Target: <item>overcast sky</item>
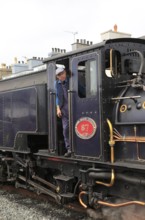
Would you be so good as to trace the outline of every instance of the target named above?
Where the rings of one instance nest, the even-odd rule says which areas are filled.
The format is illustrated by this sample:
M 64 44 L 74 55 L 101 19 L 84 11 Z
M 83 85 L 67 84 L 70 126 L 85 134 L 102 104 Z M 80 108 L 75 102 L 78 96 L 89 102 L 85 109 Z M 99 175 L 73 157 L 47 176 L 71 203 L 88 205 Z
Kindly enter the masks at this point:
M 20 60 L 24 60 L 24 57 L 30 58 L 34 56 L 39 57 L 47 57 L 52 48 L 55 47 L 69 51 L 71 50 L 71 45 L 74 41 L 74 36 L 71 32 L 78 32 L 76 38 L 89 40 L 96 44 L 101 41 L 100 33 L 101 33 L 113 28 L 114 24 L 117 24 L 119 32 L 123 32 L 132 34 L 132 37 L 139 37 L 145 35 L 145 17 L 144 0 L 133 1 L 129 0 L 0 0 L 0 26 L 1 30 L 0 39 L 0 63 L 5 63 L 8 65 L 12 64 L 15 56 Z

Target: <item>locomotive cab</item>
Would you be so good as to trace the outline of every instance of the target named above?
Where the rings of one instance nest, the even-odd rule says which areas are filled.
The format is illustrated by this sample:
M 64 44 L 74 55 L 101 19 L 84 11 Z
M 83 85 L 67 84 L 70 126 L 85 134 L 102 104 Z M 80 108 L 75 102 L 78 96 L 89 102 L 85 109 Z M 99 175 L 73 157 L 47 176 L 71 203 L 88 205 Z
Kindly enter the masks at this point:
M 61 121 L 57 118 L 56 120 L 55 91 L 54 85 L 55 77 L 55 67 L 61 65 L 65 66 L 67 73 L 69 73 L 70 80 L 70 84 L 68 94 L 69 116 L 69 125 L 70 143 L 72 151 L 72 155 L 75 157 L 88 157 L 92 158 L 93 157 L 98 159 L 102 156 L 100 139 L 101 135 L 101 127 L 100 120 L 101 110 L 100 99 L 100 77 L 99 73 L 100 63 L 100 54 L 96 52 L 92 52 L 84 55 L 79 53 L 77 56 L 70 56 L 69 59 L 63 58 L 62 57 L 57 59 L 55 57 L 55 62 L 48 62 L 48 91 L 49 97 L 48 102 L 50 107 L 49 112 L 49 151 L 51 153 L 57 153 L 58 155 L 62 155 L 64 151 L 64 143 L 62 133 Z M 56 137 L 60 136 L 61 139 Z M 55 131 L 57 126 L 57 132 Z

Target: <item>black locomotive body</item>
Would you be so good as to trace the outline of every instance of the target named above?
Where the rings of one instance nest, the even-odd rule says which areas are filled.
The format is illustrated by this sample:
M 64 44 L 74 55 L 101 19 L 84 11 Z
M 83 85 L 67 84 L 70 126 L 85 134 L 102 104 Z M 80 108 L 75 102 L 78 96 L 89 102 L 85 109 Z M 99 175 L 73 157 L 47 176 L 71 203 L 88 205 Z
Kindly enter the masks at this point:
M 0 81 L 0 153 L 1 157 L 0 168 L 0 180 L 4 182 L 7 181 L 13 181 L 17 187 L 33 187 L 40 193 L 44 193 L 53 197 L 60 202 L 68 201 L 71 199 L 78 199 L 82 206 L 95 208 L 99 205 L 116 206 L 105 198 L 120 197 L 130 201 L 119 206 L 132 204 L 145 205 L 145 164 L 145 64 L 145 40 L 128 38 L 110 40 L 78 50 L 46 59 L 45 62 L 47 68 L 44 70 L 10 78 Z M 64 157 L 64 143 L 61 122 L 56 116 L 56 106 L 55 101 L 56 97 L 55 84 L 55 68 L 60 65 L 64 65 L 66 69 L 70 74 L 70 90 L 68 91 L 69 107 L 69 127 L 70 143 L 72 151 L 72 155 L 69 159 Z M 83 95 L 79 93 L 79 84 L 81 83 L 85 91 Z

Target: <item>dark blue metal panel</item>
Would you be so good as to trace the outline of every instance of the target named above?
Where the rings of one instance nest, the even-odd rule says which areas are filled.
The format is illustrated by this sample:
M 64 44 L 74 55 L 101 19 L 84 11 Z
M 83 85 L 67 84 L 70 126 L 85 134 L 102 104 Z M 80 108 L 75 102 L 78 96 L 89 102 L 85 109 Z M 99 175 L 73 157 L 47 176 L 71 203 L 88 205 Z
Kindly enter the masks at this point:
M 12 123 L 6 122 L 4 122 L 3 127 L 3 146 L 6 147 L 12 147 L 13 145 L 14 140 L 15 136 L 15 133 L 14 132 Z
M 35 88 L 31 88 L 23 90 L 15 91 L 12 94 L 12 122 L 15 128 L 17 128 L 18 131 L 35 131 L 37 128 L 37 119 L 36 121 L 37 113 L 37 96 Z
M 94 98 L 95 99 L 86 100 L 86 102 L 78 100 L 77 95 L 76 96 L 76 104 L 74 104 L 74 112 L 75 112 L 74 116 L 74 120 L 75 124 L 81 117 L 88 117 L 92 119 L 96 122 L 97 128 L 95 135 L 92 138 L 88 139 L 83 139 L 78 137 L 74 131 L 74 140 L 75 154 L 77 155 L 90 156 L 97 157 L 99 158 L 101 154 L 100 139 L 100 116 L 99 103 L 98 99 Z M 82 113 L 82 112 L 84 112 L 83 116 Z M 87 111 L 87 115 L 86 113 Z
M 0 94 L 0 146 L 9 147 L 13 147 L 14 145 L 14 140 L 17 132 L 22 131 L 28 132 L 33 131 L 34 133 L 37 129 L 37 93 L 36 88 L 25 88 L 27 89 L 18 90 L 10 92 Z
M 4 96 L 0 95 L 0 146 L 3 146 L 3 97 Z
M 4 121 L 3 120 L 3 97 L 4 96 L 0 95 L 0 122 Z
M 12 120 L 12 93 L 8 93 L 4 95 L 3 104 L 4 102 L 3 113 L 3 121 L 6 122 L 11 122 Z
M 0 120 L 0 146 L 3 146 L 3 121 Z
M 101 122 L 100 91 L 99 89 L 100 85 L 99 62 L 98 63 L 99 58 L 98 54 L 94 52 L 94 53 L 84 55 L 77 57 L 74 58 L 72 62 L 72 69 L 73 75 L 71 80 L 73 93 L 72 103 L 71 103 L 73 110 L 72 108 L 73 120 L 72 119 L 73 127 L 73 146 L 75 155 L 81 156 L 85 156 L 96 157 L 96 159 L 100 159 L 102 155 L 101 146 Z M 92 59 L 96 61 L 96 75 L 97 75 L 96 79 L 95 84 L 97 88 L 97 94 L 94 96 L 90 98 L 82 98 L 78 97 L 78 93 L 77 89 L 78 83 L 78 63 L 84 60 L 92 60 Z M 89 118 L 95 122 L 97 128 L 95 133 L 94 136 L 89 139 L 84 139 L 79 137 L 75 131 L 74 127 L 75 127 L 77 123 L 82 117 L 84 117 Z

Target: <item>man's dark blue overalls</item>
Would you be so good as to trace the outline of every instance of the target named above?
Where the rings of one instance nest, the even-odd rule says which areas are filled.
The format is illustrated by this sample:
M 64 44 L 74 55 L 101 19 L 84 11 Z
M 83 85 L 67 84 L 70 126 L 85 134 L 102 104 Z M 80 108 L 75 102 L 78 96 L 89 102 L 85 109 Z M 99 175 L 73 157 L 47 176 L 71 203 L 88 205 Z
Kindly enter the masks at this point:
M 60 105 L 59 106 L 61 110 L 62 114 L 61 120 L 62 118 L 63 133 L 65 144 L 65 146 L 68 152 L 71 152 L 69 142 L 69 124 L 68 107 L 68 92 L 67 92 L 69 89 L 69 78 L 67 77 L 65 81 L 61 82 L 63 81 L 57 80 L 56 83 L 56 105 Z

